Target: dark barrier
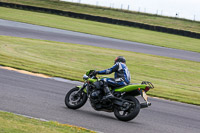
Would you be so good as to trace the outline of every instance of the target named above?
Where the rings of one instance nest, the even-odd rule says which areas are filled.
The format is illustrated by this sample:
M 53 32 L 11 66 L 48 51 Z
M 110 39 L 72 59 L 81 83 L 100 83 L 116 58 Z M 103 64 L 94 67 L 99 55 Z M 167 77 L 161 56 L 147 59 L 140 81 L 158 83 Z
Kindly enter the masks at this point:
M 128 21 L 115 19 L 104 17 L 88 15 L 89 14 L 74 13 L 74 12 L 58 10 L 54 9 L 50 9 L 46 8 L 23 5 L 11 3 L 0 2 L 0 6 L 5 7 L 14 8 L 19 9 L 32 11 L 43 12 L 47 13 L 54 14 L 71 17 L 76 18 L 83 19 L 100 22 L 114 24 L 128 26 L 132 27 L 136 27 L 144 29 L 156 31 L 173 34 L 190 37 L 195 38 L 200 38 L 200 33 L 196 33 L 194 32 L 181 30 L 164 27 L 151 25 L 140 23 Z

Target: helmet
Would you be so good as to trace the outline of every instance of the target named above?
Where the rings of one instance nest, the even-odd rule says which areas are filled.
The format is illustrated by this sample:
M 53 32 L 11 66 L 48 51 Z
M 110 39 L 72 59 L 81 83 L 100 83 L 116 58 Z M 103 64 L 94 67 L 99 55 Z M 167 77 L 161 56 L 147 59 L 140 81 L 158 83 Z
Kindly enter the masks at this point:
M 115 60 L 114 64 L 116 64 L 118 62 L 126 63 L 126 59 L 122 56 L 118 56 Z

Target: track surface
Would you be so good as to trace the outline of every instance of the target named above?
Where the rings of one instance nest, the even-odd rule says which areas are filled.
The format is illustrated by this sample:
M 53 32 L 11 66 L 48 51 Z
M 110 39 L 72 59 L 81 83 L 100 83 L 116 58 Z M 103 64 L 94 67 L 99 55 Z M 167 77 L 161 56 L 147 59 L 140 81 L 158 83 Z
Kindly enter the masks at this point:
M 51 79 L 47 79 L 23 74 L 13 71 L 5 70 L 0 68 L 0 110 L 2 110 L 44 119 L 49 120 L 53 120 L 58 121 L 62 123 L 66 123 L 75 125 L 80 126 L 94 130 L 107 133 L 131 133 L 133 132 L 148 133 L 200 133 L 200 107 L 198 106 L 191 105 L 152 98 L 148 99 L 152 102 L 152 106 L 146 109 L 142 109 L 139 114 L 137 118 L 129 122 L 123 122 L 119 121 L 115 118 L 113 113 L 99 112 L 95 111 L 90 107 L 89 102 L 83 107 L 78 110 L 71 110 L 65 107 L 64 100 L 65 95 L 67 91 L 71 88 L 75 86 L 74 84 L 62 82 Z
M 200 62 L 200 53 L 174 49 L 161 47 L 150 45 L 139 43 L 128 41 L 110 38 L 81 33 L 63 30 L 52 28 L 34 25 L 24 23 L 16 22 L 5 20 L 0 19 L 0 35 L 14 36 L 19 37 L 31 38 L 45 40 L 49 40 L 63 42 L 73 43 L 87 45 L 96 46 L 100 47 L 117 49 L 143 53 L 156 55 L 169 57 L 187 60 L 195 61 Z

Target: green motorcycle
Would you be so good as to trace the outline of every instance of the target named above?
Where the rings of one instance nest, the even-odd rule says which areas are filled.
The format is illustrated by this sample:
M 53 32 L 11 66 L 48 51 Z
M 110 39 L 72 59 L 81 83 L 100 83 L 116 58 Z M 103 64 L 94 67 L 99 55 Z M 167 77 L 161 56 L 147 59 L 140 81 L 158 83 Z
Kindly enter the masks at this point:
M 97 78 L 95 74 L 94 75 L 94 70 L 90 70 L 83 76 L 84 82 L 83 86 L 78 86 L 74 88 L 73 88 L 66 94 L 65 101 L 66 106 L 71 109 L 77 109 L 81 107 L 86 103 L 87 99 L 89 99 L 91 105 L 95 110 L 99 111 L 114 112 L 114 113 L 117 118 L 118 119 L 122 121 L 129 121 L 133 119 L 138 115 L 141 108 L 145 108 L 151 105 L 151 103 L 147 101 L 147 97 L 146 92 L 155 87 L 153 85 L 151 82 L 143 81 L 142 83 L 136 84 L 130 84 L 126 86 L 123 86 L 119 88 L 110 88 L 111 92 L 114 96 L 114 98 L 108 99 L 104 99 L 105 94 L 102 88 L 104 85 L 103 78 Z M 144 103 L 140 103 L 136 97 L 134 97 L 139 95 L 141 95 L 144 100 Z

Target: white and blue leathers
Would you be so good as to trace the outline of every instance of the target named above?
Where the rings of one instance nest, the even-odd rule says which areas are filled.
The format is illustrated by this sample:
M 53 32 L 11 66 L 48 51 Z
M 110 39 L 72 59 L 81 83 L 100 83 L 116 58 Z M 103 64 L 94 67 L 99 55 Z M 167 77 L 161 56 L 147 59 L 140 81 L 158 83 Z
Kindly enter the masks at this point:
M 107 78 L 103 80 L 109 85 L 107 86 L 115 87 L 127 85 L 130 83 L 131 76 L 130 78 L 130 73 L 125 63 L 119 62 L 118 61 L 115 65 L 108 69 L 100 71 L 98 71 L 98 74 L 110 74 L 114 72 L 115 72 L 114 76 L 114 80 L 113 78 Z

